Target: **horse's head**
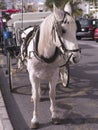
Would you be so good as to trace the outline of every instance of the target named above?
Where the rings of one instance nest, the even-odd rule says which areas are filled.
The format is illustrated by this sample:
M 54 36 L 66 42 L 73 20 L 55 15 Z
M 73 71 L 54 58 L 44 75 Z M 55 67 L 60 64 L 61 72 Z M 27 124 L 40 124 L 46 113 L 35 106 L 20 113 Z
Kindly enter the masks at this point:
M 72 12 L 71 7 L 69 3 L 69 2 L 65 5 L 64 10 L 62 10 L 58 9 L 54 4 L 53 10 L 54 12 L 54 29 L 56 32 L 56 41 L 55 39 L 56 43 L 55 41 L 56 44 L 60 49 L 63 54 L 68 54 L 70 57 L 70 61 L 73 63 L 77 63 L 79 61 L 80 57 L 80 51 L 76 38 L 76 30 L 77 30 L 75 21 L 71 14 Z

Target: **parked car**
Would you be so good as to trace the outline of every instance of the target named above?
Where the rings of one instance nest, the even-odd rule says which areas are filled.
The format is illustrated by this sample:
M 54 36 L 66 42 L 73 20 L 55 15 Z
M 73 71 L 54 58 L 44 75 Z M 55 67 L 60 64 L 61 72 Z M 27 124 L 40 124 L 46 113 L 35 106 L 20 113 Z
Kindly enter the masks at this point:
M 96 20 L 96 28 L 94 32 L 94 38 L 97 43 L 98 41 L 98 20 Z
M 80 31 L 77 31 L 76 36 L 78 40 L 81 40 L 81 38 L 90 38 L 94 39 L 94 33 L 96 26 L 96 19 L 84 19 L 82 18 L 79 20 L 81 27 Z
M 94 38 L 97 43 L 98 41 L 98 28 L 96 28 L 94 34 Z

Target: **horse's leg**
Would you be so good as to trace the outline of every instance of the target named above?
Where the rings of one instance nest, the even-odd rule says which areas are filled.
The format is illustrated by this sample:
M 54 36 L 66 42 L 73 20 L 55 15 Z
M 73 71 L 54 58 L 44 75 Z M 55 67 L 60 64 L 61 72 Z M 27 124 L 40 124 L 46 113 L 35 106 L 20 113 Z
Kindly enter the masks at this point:
M 55 104 L 56 88 L 56 87 L 58 80 L 59 70 L 58 72 L 53 75 L 55 76 L 53 76 L 51 81 L 49 83 L 50 90 L 49 90 L 50 104 L 51 102 L 50 109 L 52 116 L 52 122 L 55 124 L 59 124 L 60 122 L 60 120 L 56 111 Z
M 30 80 L 32 87 L 32 95 L 34 106 L 33 117 L 31 121 L 31 128 L 34 128 L 35 129 L 39 127 L 38 116 L 38 106 L 39 98 L 39 94 L 38 90 L 40 86 L 39 81 L 39 79 L 33 76 L 32 77 L 32 73 L 31 76 L 29 73 Z
M 41 92 L 40 83 L 39 86 L 38 91 L 39 97 L 38 98 L 40 102 L 41 96 Z M 33 87 L 32 90 L 31 102 L 33 102 Z

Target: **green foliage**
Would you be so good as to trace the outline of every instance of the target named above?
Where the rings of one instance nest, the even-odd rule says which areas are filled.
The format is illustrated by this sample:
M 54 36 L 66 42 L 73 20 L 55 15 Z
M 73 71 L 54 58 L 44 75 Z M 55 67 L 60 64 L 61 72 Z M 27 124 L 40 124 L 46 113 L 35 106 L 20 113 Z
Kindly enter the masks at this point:
M 52 9 L 53 5 L 54 2 L 57 7 L 61 7 L 62 6 L 64 2 L 68 2 L 68 0 L 46 0 L 46 2 L 45 3 L 48 8 Z
M 0 9 L 3 10 L 1 9 L 6 9 L 6 6 L 4 1 L 0 2 Z
M 53 5 L 54 2 L 56 6 L 59 7 L 63 8 L 65 4 L 69 1 L 70 1 L 71 6 L 72 8 L 72 12 L 74 16 L 77 16 L 82 15 L 82 8 L 81 10 L 78 6 L 78 3 L 79 5 L 81 0 L 78 0 L 74 2 L 72 1 L 74 0 L 46 0 L 45 5 L 46 3 L 46 6 L 50 9 L 52 9 Z
M 80 9 L 78 5 L 82 3 L 80 1 L 76 1 L 74 2 L 71 0 L 70 5 L 71 3 L 72 11 L 72 12 L 75 17 L 83 15 L 82 14 L 82 9 Z
M 86 0 L 84 1 L 91 2 L 96 5 L 96 2 L 98 2 L 98 0 Z

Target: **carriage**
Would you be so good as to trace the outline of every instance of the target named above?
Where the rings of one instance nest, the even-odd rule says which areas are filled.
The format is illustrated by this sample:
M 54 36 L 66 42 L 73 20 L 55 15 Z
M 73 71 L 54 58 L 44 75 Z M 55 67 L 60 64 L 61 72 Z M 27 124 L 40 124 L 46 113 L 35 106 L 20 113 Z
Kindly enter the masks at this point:
M 8 79 L 11 93 L 14 89 L 14 82 L 13 82 L 15 73 L 21 72 L 22 74 L 22 70 L 18 69 L 18 64 L 20 49 L 21 46 L 23 41 L 27 34 L 25 35 L 25 30 L 32 27 L 34 28 L 39 26 L 44 19 L 45 18 L 51 13 L 49 12 L 35 12 L 33 13 L 30 12 L 26 13 L 19 13 L 13 14 L 12 13 L 11 18 L 7 23 L 7 25 L 5 31 L 3 32 L 4 42 L 4 48 L 5 46 L 4 50 L 6 54 L 7 62 L 7 67 L 6 74 L 8 75 Z M 66 88 L 68 86 L 69 82 L 69 61 L 65 62 L 67 63 L 63 62 L 60 65 L 60 73 L 61 71 L 60 76 L 61 78 L 58 79 L 58 83 L 61 83 L 61 79 L 63 84 Z M 22 32 L 25 36 L 24 37 L 21 37 Z M 29 33 L 33 30 L 31 30 L 31 31 L 27 33 L 29 34 L 31 34 Z

